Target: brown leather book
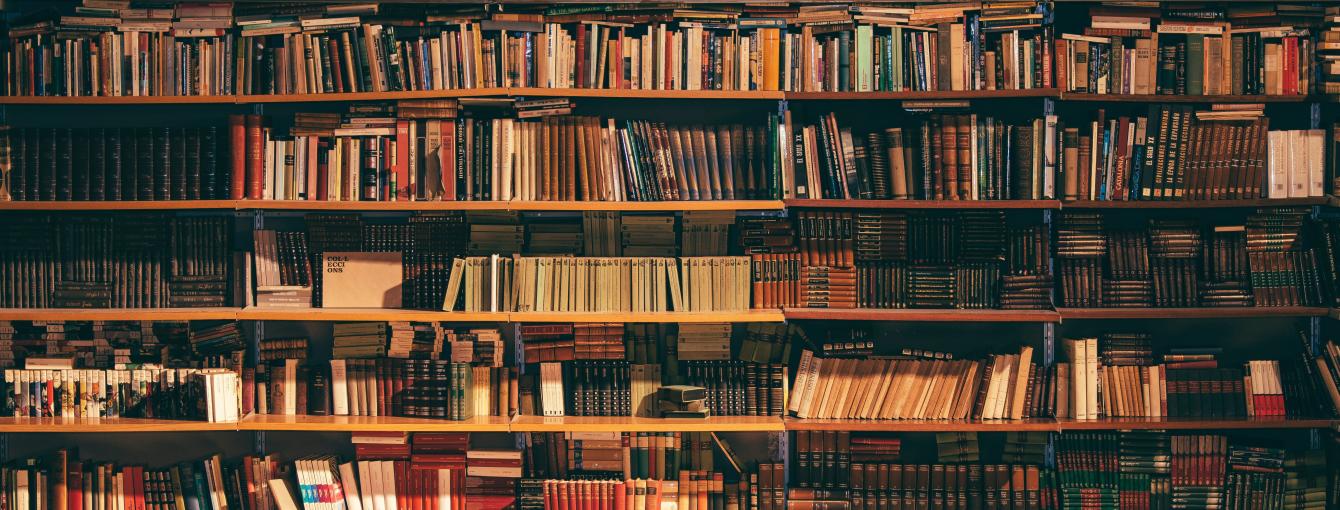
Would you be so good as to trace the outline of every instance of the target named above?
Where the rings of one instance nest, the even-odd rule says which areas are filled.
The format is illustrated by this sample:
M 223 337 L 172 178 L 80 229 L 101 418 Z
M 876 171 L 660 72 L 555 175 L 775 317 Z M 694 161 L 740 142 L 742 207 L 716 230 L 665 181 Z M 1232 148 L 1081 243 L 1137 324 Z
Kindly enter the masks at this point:
M 959 153 L 958 146 L 961 123 L 958 115 L 947 115 L 942 117 L 940 139 L 941 165 L 938 169 L 941 186 L 937 191 L 937 199 L 946 200 L 953 200 L 958 199 L 959 179 L 958 171 L 959 161 Z
M 246 116 L 245 124 L 246 134 L 246 178 L 247 188 L 246 199 L 262 199 L 263 193 L 264 141 L 262 131 L 262 115 L 252 114 Z
M 944 164 L 942 160 L 945 156 L 945 152 L 942 147 L 942 120 L 940 116 L 932 116 L 928 124 L 929 143 L 923 145 L 923 150 L 929 153 L 929 163 L 923 170 L 926 174 L 926 180 L 930 185 L 925 198 L 944 200 L 943 173 L 942 168 Z
M 693 141 L 693 149 L 694 165 L 697 176 L 699 195 L 703 200 L 716 199 L 720 199 L 719 195 L 714 197 L 713 192 L 712 179 L 707 161 L 706 137 L 704 133 L 704 129 L 702 125 L 694 125 L 691 129 Z
M 715 129 L 717 133 L 716 138 L 718 142 L 718 169 L 721 176 L 722 198 L 726 200 L 732 200 L 736 197 L 734 154 L 734 147 L 729 126 L 723 126 L 717 125 Z
M 241 114 L 229 115 L 230 153 L 232 168 L 230 178 L 230 199 L 235 200 L 245 199 L 247 180 L 247 141 L 246 116 Z
M 577 158 L 578 138 L 579 131 L 574 118 L 566 118 L 563 124 L 563 132 L 562 151 L 566 156 L 565 169 L 560 175 L 561 188 L 560 193 L 562 200 L 577 200 L 579 171 L 580 171 L 580 163 Z
M 958 184 L 957 188 L 958 198 L 965 200 L 971 198 L 971 189 L 973 166 L 971 151 L 971 139 L 972 117 L 967 115 L 957 116 L 956 128 L 957 164 L 957 178 Z
M 704 129 L 704 145 L 706 166 L 708 170 L 712 195 L 713 200 L 720 200 L 724 198 L 723 173 L 718 154 L 720 147 L 715 127 L 707 125 Z
M 735 188 L 735 197 L 739 199 L 746 199 L 751 197 L 751 191 L 757 189 L 755 174 L 753 164 L 753 138 L 754 134 L 753 129 L 739 124 L 731 125 L 735 170 L 735 175 L 733 181 Z
M 589 134 L 589 117 L 573 117 L 575 140 L 571 147 L 582 156 L 576 160 L 576 182 L 574 190 L 581 195 L 569 199 L 584 200 L 591 200 L 593 187 L 592 182 L 594 176 L 591 168 L 593 163 L 591 156 L 593 151 Z

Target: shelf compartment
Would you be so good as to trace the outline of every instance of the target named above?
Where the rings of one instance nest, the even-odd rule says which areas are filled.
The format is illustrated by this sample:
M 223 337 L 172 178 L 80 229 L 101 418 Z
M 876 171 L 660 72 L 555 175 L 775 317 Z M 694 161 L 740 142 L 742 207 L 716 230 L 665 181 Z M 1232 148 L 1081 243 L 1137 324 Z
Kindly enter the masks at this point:
M 513 419 L 510 431 L 515 432 L 778 432 L 784 430 L 782 418 L 773 416 L 714 416 L 703 419 L 650 418 L 621 416 L 613 417 L 567 417 L 517 416 Z
M 1057 312 L 1049 310 L 1008 310 L 986 309 L 870 309 L 866 308 L 844 309 L 809 308 L 787 308 L 783 310 L 787 319 L 812 320 L 856 320 L 879 321 L 914 322 L 1059 322 L 1060 316 Z
M 458 421 L 424 418 L 393 417 L 344 416 L 279 415 L 250 415 L 237 424 L 239 430 L 250 431 L 312 431 L 335 432 L 392 431 L 417 432 L 508 432 L 511 420 L 507 417 L 491 416 L 477 417 L 467 420 Z

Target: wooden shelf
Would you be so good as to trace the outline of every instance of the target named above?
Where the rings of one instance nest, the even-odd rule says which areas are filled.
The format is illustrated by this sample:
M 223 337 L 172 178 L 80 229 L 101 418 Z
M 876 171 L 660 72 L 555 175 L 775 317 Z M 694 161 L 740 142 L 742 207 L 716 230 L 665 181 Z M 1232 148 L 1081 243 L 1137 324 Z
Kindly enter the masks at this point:
M 773 432 L 785 430 L 782 419 L 774 416 L 714 416 L 703 419 L 645 418 L 639 417 L 567 417 L 517 416 L 513 419 L 510 431 L 515 432 Z
M 240 309 L 231 307 L 220 307 L 216 308 L 130 308 L 84 309 L 37 308 L 30 309 L 12 308 L 0 309 L 0 320 L 40 320 L 63 321 L 117 320 L 152 321 L 221 320 L 236 319 Z
M 507 203 L 507 209 L 517 211 L 727 211 L 750 210 L 781 210 L 785 206 L 782 200 L 706 200 L 704 201 L 660 201 L 638 202 L 588 201 L 512 201 Z
M 128 210 L 254 210 L 341 211 L 453 211 L 457 210 L 526 211 L 725 211 L 748 210 L 782 210 L 785 204 L 779 200 L 652 201 L 648 202 L 588 201 L 409 201 L 387 202 L 359 201 L 255 200 L 190 200 L 166 201 L 0 201 L 0 211 L 105 211 Z
M 237 201 L 227 200 L 174 200 L 172 201 L 0 201 L 0 211 L 106 211 L 129 210 L 232 210 L 236 208 Z
M 508 95 L 508 89 L 500 87 L 490 88 L 430 90 L 339 93 L 298 94 L 252 95 L 234 95 L 235 102 L 241 104 L 260 103 L 340 102 L 347 101 L 388 101 L 393 100 L 504 96 Z
M 788 319 L 811 320 L 855 320 L 878 321 L 915 322 L 1056 322 L 1061 318 L 1057 312 L 1048 310 L 1006 310 L 984 309 L 860 309 L 787 308 L 782 311 Z
M 780 310 L 748 310 L 732 312 L 512 312 L 508 313 L 508 321 L 521 323 L 552 322 L 614 322 L 637 323 L 699 323 L 752 322 L 782 322 L 786 318 Z
M 2 417 L 0 421 L 0 433 L 115 433 L 138 432 L 189 432 L 234 431 L 238 430 L 238 423 L 215 423 L 200 421 L 150 419 L 140 418 L 82 418 L 64 417 L 30 418 Z
M 969 421 L 965 420 L 855 420 L 833 419 L 809 419 L 787 418 L 784 422 L 787 430 L 796 431 L 848 431 L 871 432 L 993 432 L 1016 431 L 1054 431 L 1058 428 L 1054 420 L 1046 419 Z
M 240 310 L 237 314 L 238 320 L 303 321 L 412 321 L 433 322 L 437 321 L 454 322 L 507 322 L 508 312 L 452 312 L 398 309 L 354 308 L 271 308 L 249 307 Z
M 938 91 L 866 92 L 785 92 L 784 97 L 789 100 L 963 100 L 1019 98 L 1056 98 L 1060 96 L 1059 90 L 1054 88 L 1036 88 L 1017 90 L 984 90 Z
M 875 200 L 803 199 L 789 199 L 784 201 L 787 207 L 806 208 L 894 209 L 1057 209 L 1061 207 L 1060 202 L 1055 200 Z
M 1087 200 L 1065 201 L 1060 204 L 1063 209 L 1187 209 L 1214 208 L 1241 208 L 1328 205 L 1330 197 L 1308 197 L 1306 198 L 1217 200 L 1147 200 L 1125 201 Z
M 1316 102 L 1322 98 L 1316 96 L 1300 95 L 1168 95 L 1146 94 L 1104 94 L 1063 92 L 1059 95 L 1061 101 L 1096 102 L 1179 103 L 1293 103 Z
M 1309 317 L 1326 316 L 1329 309 L 1321 307 L 1203 307 L 1199 308 L 1057 308 L 1062 320 L 1075 319 L 1218 319 L 1280 317 Z
M 1194 418 L 1108 418 L 1093 420 L 1062 419 L 1057 422 L 1058 430 L 1183 430 L 1226 429 L 1302 429 L 1330 427 L 1335 421 L 1328 419 L 1306 419 L 1275 417 L 1256 417 L 1254 418 L 1232 418 L 1216 419 Z
M 164 105 L 187 104 L 234 104 L 238 102 L 235 95 L 187 96 L 28 96 L 10 96 L 0 95 L 0 104 L 17 105 Z
M 250 415 L 237 424 L 239 430 L 250 431 L 325 431 L 329 432 L 370 431 L 441 432 L 509 432 L 511 418 L 495 416 L 477 417 L 468 420 L 452 421 L 437 419 L 398 417 L 336 416 L 293 416 L 271 415 Z
M 528 97 L 575 97 L 598 98 L 639 99 L 734 99 L 757 100 L 780 100 L 785 97 L 782 91 L 742 90 L 658 90 L 624 89 L 568 88 L 515 87 L 506 89 L 509 96 Z

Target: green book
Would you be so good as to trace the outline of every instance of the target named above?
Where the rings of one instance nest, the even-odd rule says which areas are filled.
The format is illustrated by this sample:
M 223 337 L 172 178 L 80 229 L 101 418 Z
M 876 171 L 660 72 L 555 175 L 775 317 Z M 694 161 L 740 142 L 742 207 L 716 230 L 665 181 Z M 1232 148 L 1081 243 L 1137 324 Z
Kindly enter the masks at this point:
M 1204 71 L 1205 67 L 1204 58 L 1204 34 L 1187 34 L 1186 39 L 1186 95 L 1203 95 Z

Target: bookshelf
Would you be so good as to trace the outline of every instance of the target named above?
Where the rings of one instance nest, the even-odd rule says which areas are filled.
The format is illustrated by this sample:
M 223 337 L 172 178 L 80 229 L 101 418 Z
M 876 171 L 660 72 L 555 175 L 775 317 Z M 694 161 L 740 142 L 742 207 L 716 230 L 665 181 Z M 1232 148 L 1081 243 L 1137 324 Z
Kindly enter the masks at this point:
M 1120 219 L 1123 229 L 1132 225 L 1150 225 L 1162 218 L 1203 221 L 1202 230 L 1228 225 L 1236 227 L 1248 223 L 1244 218 L 1258 209 L 1296 209 L 1309 222 L 1335 221 L 1340 216 L 1340 197 L 1334 196 L 1340 184 L 1333 157 L 1321 166 L 1327 179 L 1319 196 L 1306 189 L 1305 196 L 1292 195 L 1291 198 L 1234 198 L 1221 200 L 1071 200 L 1063 197 L 1081 196 L 1098 198 L 1107 191 L 1065 195 L 1064 163 L 1073 162 L 1066 150 L 1074 149 L 1076 161 L 1087 161 L 1091 155 L 1096 163 L 1103 157 L 1079 151 L 1077 145 L 1082 142 L 1067 140 L 1063 128 L 1076 128 L 1079 135 L 1103 140 L 1103 130 L 1129 127 L 1121 119 L 1130 120 L 1132 125 L 1140 125 L 1133 118 L 1155 111 L 1156 105 L 1173 105 L 1186 110 L 1189 120 L 1192 112 L 1211 112 L 1211 107 L 1255 111 L 1255 105 L 1261 105 L 1261 115 L 1270 120 L 1268 130 L 1308 131 L 1323 130 L 1324 155 L 1334 152 L 1340 131 L 1327 131 L 1336 104 L 1340 104 L 1340 94 L 1302 93 L 1301 94 L 1169 94 L 1071 92 L 1072 88 L 1058 79 L 1047 76 L 1047 83 L 1035 83 L 1032 88 L 1015 88 L 1014 85 L 995 90 L 856 90 L 854 74 L 849 84 L 806 84 L 804 86 L 769 86 L 770 89 L 792 89 L 792 90 L 737 90 L 734 86 L 704 90 L 688 90 L 697 87 L 680 84 L 681 90 L 644 90 L 630 88 L 509 86 L 516 83 L 503 83 L 503 85 L 381 92 L 173 95 L 173 96 L 0 96 L 0 120 L 37 129 L 62 128 L 87 113 L 95 129 L 103 125 L 147 129 L 169 126 L 191 128 L 178 117 L 207 116 L 219 120 L 208 127 L 219 128 L 214 179 L 231 187 L 233 182 L 247 182 L 248 192 L 239 195 L 215 194 L 213 189 L 191 195 L 209 197 L 249 196 L 251 182 L 226 179 L 234 176 L 230 158 L 238 151 L 249 157 L 243 166 L 251 164 L 251 144 L 256 142 L 246 122 L 250 117 L 262 117 L 261 144 L 299 142 L 297 136 L 323 139 L 314 146 L 346 136 L 336 136 L 334 129 L 381 129 L 376 136 L 402 136 L 399 133 L 387 135 L 385 120 L 398 129 L 400 120 L 414 126 L 415 134 L 410 135 L 415 153 L 405 152 L 414 166 L 428 160 L 419 149 L 431 145 L 429 133 L 445 133 L 446 126 L 465 126 L 472 121 L 515 121 L 524 124 L 518 102 L 571 99 L 571 111 L 551 115 L 553 118 L 591 121 L 591 131 L 564 131 L 568 143 L 577 143 L 571 136 L 575 134 L 584 144 L 575 149 L 536 143 L 534 138 L 509 147 L 543 147 L 553 153 L 573 153 L 572 174 L 563 174 L 568 182 L 555 195 L 567 194 L 567 187 L 580 176 L 595 182 L 594 174 L 584 174 L 576 162 L 585 158 L 601 159 L 598 151 L 608 150 L 609 157 L 599 163 L 608 167 L 600 170 L 614 176 L 609 182 L 620 182 L 610 186 L 625 192 L 631 186 L 657 188 L 656 191 L 642 191 L 642 197 L 659 193 L 658 198 L 674 198 L 685 192 L 677 192 L 680 189 L 688 190 L 694 198 L 700 193 L 765 199 L 750 200 L 654 200 L 654 201 L 561 200 L 429 200 L 368 201 L 260 200 L 152 200 L 103 201 L 103 200 L 0 200 L 0 220 L 12 212 L 15 216 L 94 217 L 123 214 L 160 214 L 163 217 L 232 216 L 229 220 L 232 234 L 241 234 L 241 238 L 231 239 L 227 250 L 255 254 L 255 231 L 303 232 L 310 240 L 320 231 L 330 244 L 330 237 L 361 235 L 366 239 L 390 232 L 395 235 L 413 231 L 415 217 L 461 219 L 464 231 L 449 230 L 452 241 L 467 240 L 462 245 L 468 245 L 475 225 L 493 226 L 506 237 L 523 230 L 508 230 L 511 226 L 530 228 L 529 220 L 558 225 L 560 221 L 628 218 L 665 222 L 682 227 L 691 217 L 717 219 L 729 217 L 735 230 L 722 236 L 723 241 L 732 245 L 709 256 L 772 255 L 802 252 L 810 256 L 809 248 L 800 248 L 801 243 L 832 244 L 813 250 L 829 252 L 804 262 L 798 255 L 792 268 L 793 259 L 768 259 L 767 262 L 779 265 L 771 268 L 778 273 L 816 269 L 804 277 L 811 281 L 824 280 L 836 274 L 827 271 L 841 265 L 843 270 L 850 270 L 851 279 L 867 283 L 853 283 L 851 289 L 871 290 L 875 275 L 898 274 L 900 278 L 917 271 L 931 272 L 926 267 L 935 266 L 937 273 L 926 279 L 941 278 L 916 289 L 928 295 L 927 289 L 940 284 L 936 291 L 983 275 L 995 276 L 996 287 L 978 293 L 978 288 L 962 291 L 973 283 L 958 287 L 945 309 L 898 301 L 915 292 L 909 291 L 887 293 L 899 297 L 864 297 L 869 302 L 885 299 L 907 308 L 822 308 L 818 306 L 848 306 L 844 299 L 831 299 L 832 295 L 841 294 L 846 298 L 847 287 L 833 293 L 827 286 L 822 300 L 816 300 L 812 307 L 776 306 L 717 312 L 486 312 L 384 309 L 383 308 L 282 308 L 253 306 L 220 307 L 220 308 L 0 308 L 0 321 L 240 321 L 238 328 L 245 332 L 245 355 L 260 359 L 261 342 L 311 337 L 314 341 L 310 351 L 303 352 L 313 358 L 303 358 L 303 370 L 318 368 L 325 372 L 334 360 L 342 360 L 349 367 L 366 359 L 358 356 L 317 359 L 327 353 L 325 343 L 334 351 L 337 328 L 354 326 L 346 323 L 413 323 L 453 335 L 468 335 L 475 330 L 493 331 L 503 338 L 494 351 L 494 344 L 479 344 L 488 353 L 470 352 L 466 363 L 452 361 L 450 371 L 465 363 L 465 374 L 451 375 L 452 384 L 468 376 L 477 381 L 485 375 L 496 378 L 475 388 L 501 384 L 490 388 L 491 391 L 512 383 L 511 392 L 538 390 L 542 385 L 540 364 L 551 363 L 570 371 L 575 365 L 562 365 L 567 362 L 589 363 L 604 371 L 610 365 L 630 370 L 635 365 L 655 365 L 658 375 L 663 366 L 686 373 L 674 373 L 676 379 L 687 379 L 690 366 L 701 371 L 692 375 L 704 386 L 716 384 L 712 379 L 732 380 L 728 385 L 756 384 L 781 379 L 781 387 L 775 385 L 776 397 L 762 388 L 740 399 L 753 399 L 749 413 L 789 414 L 765 408 L 781 399 L 783 412 L 800 369 L 801 350 L 820 351 L 818 357 L 827 360 L 869 356 L 926 362 L 939 352 L 942 356 L 937 359 L 968 362 L 984 365 L 973 365 L 973 370 L 985 370 L 984 366 L 1019 367 L 1016 352 L 1028 352 L 1035 357 L 1032 364 L 1041 375 L 1038 379 L 1007 379 L 997 388 L 997 399 L 1011 399 L 1033 393 L 1034 384 L 1045 384 L 1045 377 L 1055 377 L 1058 365 L 1066 363 L 1065 342 L 1082 337 L 1100 337 L 1110 330 L 1146 328 L 1160 331 L 1156 351 L 1176 347 L 1203 347 L 1195 343 L 1197 329 L 1218 327 L 1222 322 L 1243 331 L 1212 345 L 1232 354 L 1222 359 L 1224 370 L 1240 370 L 1245 360 L 1286 360 L 1273 351 L 1285 340 L 1299 344 L 1304 356 L 1321 346 L 1340 324 L 1340 301 L 1323 297 L 1315 300 L 1302 300 L 1313 306 L 1185 307 L 1185 308 L 1128 307 L 1083 308 L 1060 306 L 1062 293 L 1069 292 L 1062 277 L 1062 257 L 1058 256 L 1058 231 L 1070 213 Z M 540 413 L 536 408 L 508 416 L 478 416 L 480 413 L 469 413 L 477 416 L 461 420 L 383 416 L 250 414 L 235 422 L 211 422 L 131 418 L 0 418 L 0 434 L 67 433 L 84 435 L 131 433 L 128 443 L 146 441 L 144 433 L 233 434 L 237 438 L 249 437 L 256 441 L 255 453 L 268 453 L 266 433 L 279 433 L 274 436 L 297 442 L 347 434 L 395 432 L 465 434 L 479 434 L 484 442 L 506 444 L 509 449 L 535 438 L 529 434 L 550 434 L 560 438 L 563 433 L 589 434 L 588 438 L 619 437 L 619 434 L 727 433 L 747 437 L 748 448 L 770 450 L 764 456 L 755 455 L 755 461 L 764 458 L 785 463 L 778 464 L 778 472 L 794 473 L 798 455 L 789 442 L 807 434 L 848 434 L 880 439 L 896 438 L 911 442 L 942 433 L 997 439 L 1015 432 L 1039 433 L 1055 440 L 1062 433 L 1078 432 L 1117 436 L 1131 431 L 1164 431 L 1178 436 L 1213 430 L 1215 433 L 1242 433 L 1243 435 L 1304 437 L 1309 446 L 1316 446 L 1340 427 L 1340 418 L 1295 418 L 1295 417 L 1200 418 L 1099 418 L 1099 419 L 1037 417 L 1023 419 L 926 420 L 800 419 L 792 416 L 733 416 L 716 414 L 744 414 L 744 409 L 715 414 L 705 419 L 673 419 L 629 416 L 535 416 Z M 618 347 L 628 349 L 628 356 L 587 352 L 573 355 L 573 359 L 541 357 L 538 353 L 534 361 L 529 356 L 545 349 L 559 350 L 560 347 L 531 345 L 528 342 L 557 344 L 570 341 L 574 353 L 580 348 L 602 350 L 605 331 L 584 338 L 587 344 L 578 344 L 574 326 L 561 341 L 544 339 L 543 327 L 562 328 L 565 324 L 595 328 L 616 327 L 626 343 Z M 511 124 L 472 124 L 474 146 L 456 146 L 454 163 L 469 161 L 475 170 L 487 165 L 502 165 L 501 152 L 493 152 L 499 145 L 487 146 L 488 143 L 497 143 L 493 136 L 522 136 L 521 131 L 505 132 Z M 697 168 L 744 168 L 752 184 L 757 177 L 757 186 L 740 185 L 740 177 L 736 177 L 733 194 L 728 184 L 705 184 L 699 189 L 674 186 L 688 181 L 683 170 L 692 166 L 673 159 L 678 155 L 683 159 L 695 157 L 694 148 L 721 153 L 702 156 Z M 714 364 L 718 360 L 706 355 L 699 359 L 669 360 L 670 342 L 677 357 L 684 345 L 703 340 L 691 336 L 678 338 L 680 327 L 698 326 L 697 333 L 719 343 L 723 337 L 729 350 L 741 345 L 740 351 L 727 354 L 728 362 L 740 364 L 745 375 L 727 374 L 727 364 Z M 1046 37 L 1082 31 L 1090 17 L 1078 11 L 1093 2 L 1051 2 L 1041 9 L 1048 12 Z M 417 267 L 430 267 L 433 263 L 450 267 L 456 258 L 480 256 L 475 247 L 463 248 L 455 245 L 437 250 L 437 245 L 418 253 L 442 258 Z M 525 230 L 525 234 L 516 236 L 518 251 L 528 256 L 541 251 L 532 251 L 532 236 L 536 231 L 553 236 L 548 240 L 560 245 L 574 232 L 564 229 L 575 222 L 547 230 Z M 510 11 L 501 13 L 529 15 L 534 7 L 569 4 L 582 7 L 598 7 L 586 0 L 519 0 L 506 3 Z M 358 189 L 353 195 L 364 193 L 362 158 L 370 157 L 369 153 L 357 153 L 347 145 L 339 149 L 349 151 L 340 155 L 344 160 L 361 162 L 353 165 L 351 179 L 339 184 L 347 191 L 351 187 Z M 858 224 L 871 229 L 865 231 L 864 246 L 858 241 L 850 243 L 859 247 L 832 247 L 857 238 L 826 238 L 811 233 L 818 229 L 852 227 L 854 233 Z M 712 4 L 737 4 L 730 11 L 783 8 L 786 6 L 743 1 L 689 0 L 682 8 L 712 9 Z M 880 244 L 890 240 L 881 236 L 902 226 L 902 244 L 923 242 L 927 245 L 950 240 L 954 247 L 944 248 L 944 252 L 927 251 L 917 252 L 916 248 Z M 748 222 L 757 229 L 753 234 L 761 238 L 787 236 L 786 240 L 766 239 L 759 243 L 779 242 L 776 253 L 763 249 L 747 251 L 739 229 Z M 324 231 L 306 223 L 309 217 L 323 216 L 336 221 L 356 217 L 359 230 Z M 841 347 L 843 332 L 857 338 L 855 331 L 871 335 L 884 350 Z M 385 366 L 373 361 L 358 369 L 396 373 L 411 362 L 385 355 Z M 948 306 L 1033 306 L 1039 286 L 1049 304 L 1035 309 L 948 308 Z M 372 195 L 396 194 L 396 181 L 383 175 L 372 175 L 375 185 L 370 186 L 379 190 Z M 775 335 L 787 342 L 785 353 L 763 353 L 772 347 L 750 335 Z M 397 0 L 390 3 L 429 4 L 450 11 L 454 6 L 470 4 L 456 0 Z M 659 123 L 672 128 L 664 132 L 665 147 L 651 147 L 659 135 L 654 131 L 656 128 L 631 127 L 637 122 Z M 240 138 L 248 144 L 241 148 L 228 132 L 235 120 L 229 118 L 247 116 L 242 126 L 247 130 Z M 337 116 L 339 128 L 324 125 L 314 129 L 313 125 L 300 126 L 298 119 L 329 119 Z M 482 175 L 494 179 L 499 173 L 466 176 L 463 169 L 456 176 L 471 186 L 484 186 L 479 179 Z M 262 153 L 260 167 L 269 164 L 275 173 L 284 167 L 283 155 L 272 161 L 264 159 L 277 153 Z M 477 197 L 499 196 L 513 198 L 523 196 L 521 193 L 474 189 Z M 761 276 L 763 259 L 744 261 L 754 263 L 754 285 L 773 283 Z M 582 190 L 582 184 L 572 186 L 581 191 L 570 192 L 574 197 L 606 198 L 614 195 Z M 557 376 L 571 395 L 579 391 L 577 383 L 565 379 L 576 379 L 570 372 Z M 1182 260 L 1194 260 L 1209 265 L 1210 256 L 1207 250 L 1193 257 L 1177 253 Z M 593 379 L 615 379 L 624 375 L 610 375 L 612 373 L 591 371 L 601 376 L 584 375 L 584 386 Z M 909 384 L 924 384 L 938 389 L 929 399 L 945 396 L 945 386 L 931 386 L 930 381 L 915 379 Z M 528 398 L 533 407 L 541 407 L 542 397 L 537 392 L 516 397 L 516 400 Z M 1106 281 L 1108 258 L 1094 264 L 1098 269 L 1093 274 Z M 996 293 L 970 305 L 960 301 L 965 295 Z M 384 158 L 393 145 L 362 147 Z M 991 242 L 1009 246 L 998 251 L 983 255 L 990 250 L 973 250 Z M 975 199 L 954 200 L 957 197 L 1025 197 L 1028 199 L 975 200 Z M 695 139 L 695 128 L 707 127 L 702 136 L 719 138 L 705 143 Z M 803 192 L 797 184 L 801 177 L 797 172 L 813 171 L 814 175 L 804 177 L 809 189 Z M 902 163 L 902 191 L 894 191 L 893 181 L 900 174 L 894 167 Z M 1060 64 L 1059 60 L 1042 63 L 1037 73 L 1052 71 Z M 1056 466 L 1056 452 L 1050 447 L 1042 464 Z M 848 413 L 801 414 L 806 416 L 862 416 L 857 410 Z M 820 40 L 845 29 L 835 26 L 820 31 Z M 368 115 L 369 125 L 353 126 L 349 119 Z M 436 197 L 451 187 L 444 184 L 442 189 L 425 191 L 422 197 Z M 997 40 L 1002 31 L 989 29 L 981 40 Z M 1016 356 L 1013 366 L 994 364 L 1000 357 Z M 264 4 L 264 0 L 236 0 L 238 7 Z M 793 5 L 822 6 L 824 3 L 816 0 L 796 0 Z M 1184 294 L 1196 293 L 1192 300 L 1198 304 L 1211 301 L 1196 290 Z M 936 3 L 928 0 L 912 0 L 910 3 L 926 9 Z M 508 410 L 510 402 L 483 402 L 482 407 L 496 406 Z M 508 71 L 501 70 L 490 82 L 506 82 Z M 488 356 L 502 357 L 501 367 L 480 359 Z M 702 333 L 725 323 L 724 335 Z M 876 183 L 872 175 L 879 172 L 886 172 L 889 180 Z M 517 173 L 507 174 L 509 182 L 521 175 L 520 164 L 513 160 Z M 11 460 L 5 454 L 7 447 L 0 437 L 0 460 Z M 1249 191 L 1234 196 L 1282 196 Z M 746 359 L 743 348 L 746 339 L 755 351 Z M 1154 277 L 1130 278 L 1128 282 L 1143 280 L 1155 286 Z M 951 396 L 973 404 L 972 394 Z M 614 240 L 616 256 L 628 247 Z M 582 247 L 583 257 L 603 248 Z M 1011 283 L 1013 300 L 1001 299 Z M 790 487 L 790 479 L 776 488 L 779 494 Z M 945 374 L 958 368 L 934 368 L 936 374 Z M 740 143 L 757 144 L 758 152 L 750 144 L 741 156 Z M 760 292 L 757 288 L 742 285 L 741 292 Z M 1070 259 L 1084 259 L 1094 254 L 1067 255 Z M 1000 160 L 970 157 L 990 153 Z M 1101 179 L 1103 170 L 1101 164 L 1091 170 Z M 1091 113 L 1105 111 L 1102 124 Z M 470 375 L 470 369 L 498 369 Z M 968 415 L 983 415 L 968 404 Z M 774 368 L 785 370 L 783 376 L 772 376 Z M 523 331 L 535 331 L 536 338 L 526 338 Z M 391 170 L 392 162 L 372 172 Z M 876 31 L 889 29 L 888 23 L 881 22 Z M 930 88 L 942 87 L 927 76 Z M 452 190 L 469 199 L 470 191 Z M 1129 158 L 1131 154 L 1113 153 L 1115 158 Z M 285 186 L 301 186 L 302 181 L 290 181 Z M 265 182 L 271 192 L 278 181 Z M 1205 334 L 1208 343 L 1222 340 Z M 284 38 L 268 36 L 265 44 Z M 358 4 L 355 0 L 338 0 L 342 4 Z M 499 38 L 507 37 L 509 30 L 498 31 Z M 309 197 L 316 188 L 306 188 L 303 193 Z M 810 334 L 801 341 L 795 331 Z M 448 385 L 446 379 L 436 380 L 432 384 Z M 272 383 L 274 374 L 266 374 L 265 382 Z M 314 163 L 324 161 L 310 151 Z M 407 305 L 423 308 L 423 300 Z M 431 28 L 433 22 L 423 22 L 418 26 Z M 915 456 L 928 453 L 909 448 Z M 726 150 L 735 146 L 735 155 L 727 155 Z M 1031 416 L 1051 416 L 1045 410 Z M 935 196 L 948 196 L 951 199 L 926 199 Z M 804 197 L 855 197 L 855 198 L 793 198 Z M 686 235 L 687 230 L 674 231 L 674 235 Z M 629 223 L 614 224 L 617 231 Z M 1241 270 L 1254 278 L 1251 268 Z M 780 222 L 760 227 L 767 220 Z M 601 391 L 581 386 L 580 391 Z M 944 416 L 949 414 L 918 414 L 923 416 Z M 544 121 L 552 119 L 550 113 L 543 114 Z M 1131 177 L 1117 173 L 1116 180 Z M 363 134 L 348 134 L 349 137 L 372 136 Z M 1242 258 L 1248 257 L 1244 241 Z M 994 271 L 971 272 L 986 267 Z M 963 372 L 980 377 L 983 372 Z M 1255 184 L 1271 182 L 1262 177 Z M 1161 367 L 1169 362 L 1151 361 Z M 637 130 L 648 130 L 649 135 L 643 136 Z M 1147 143 L 1155 147 L 1153 134 Z M 756 328 L 772 328 L 760 334 Z M 887 273 L 876 273 L 877 270 L 894 269 Z M 704 377 L 708 370 L 722 369 Z M 629 33 L 637 33 L 638 27 L 632 26 Z M 1105 241 L 1111 251 L 1114 241 Z M 300 135 L 304 127 L 313 131 Z M 1194 249 L 1202 249 L 1198 238 Z M 496 13 L 486 10 L 484 18 Z M 568 407 L 570 415 L 580 412 Z M 1054 173 L 1045 174 L 1050 164 Z M 937 225 L 954 225 L 937 230 Z M 799 299 L 786 304 L 803 304 Z M 903 461 L 924 463 L 924 459 Z M 580 229 L 600 228 L 577 225 Z M 1029 236 L 1032 232 L 1040 232 L 1036 238 Z M 829 280 L 822 284 L 837 287 Z M 823 46 L 825 58 L 830 48 Z M 647 155 L 645 163 L 636 159 Z M 985 377 L 993 385 L 998 380 Z M 856 67 L 855 59 L 846 66 Z M 998 456 L 997 447 L 989 454 Z M 683 179 L 666 185 L 670 179 Z M 815 229 L 802 235 L 802 229 Z M 747 133 L 748 143 L 740 140 Z M 1144 304 L 1157 302 L 1151 297 Z M 728 136 L 736 137 L 732 146 Z M 634 346 L 643 351 L 635 355 Z M 384 232 L 371 227 L 386 227 Z M 832 258 L 833 253 L 848 251 Z M 894 365 L 885 366 L 895 373 Z M 233 304 L 235 294 L 227 298 Z M 1121 365 L 1103 365 L 1105 369 Z M 579 236 L 590 231 L 578 230 Z M 841 279 L 847 278 L 848 273 L 841 273 Z M 1224 163 L 1225 168 L 1238 163 Z M 1297 333 L 1305 338 L 1299 343 Z M 635 135 L 644 137 L 633 142 Z M 143 191 L 137 191 L 139 197 L 144 197 Z M 802 221 L 813 221 L 802 227 Z M 394 248 L 380 251 L 402 251 Z M 825 338 L 823 335 L 835 335 L 835 338 Z M 444 368 L 433 365 L 433 371 Z M 519 403 L 513 409 L 525 408 Z M 699 174 L 696 179 L 702 179 L 706 174 Z M 972 252 L 968 257 L 959 252 Z M 440 267 L 431 269 L 441 274 Z M 573 406 L 573 401 L 566 401 L 567 406 Z M 1098 235 L 1106 235 L 1102 227 Z M 627 176 L 618 172 L 627 169 Z M 455 134 L 463 137 L 465 130 Z M 401 143 L 399 138 L 389 143 Z M 906 199 L 892 197 L 922 197 Z M 850 383 L 853 388 L 861 382 Z M 1097 300 L 1101 305 L 1106 297 Z M 1188 138 L 1180 142 L 1190 144 Z M 723 214 L 695 214 L 695 213 L 723 213 Z M 731 131 L 740 126 L 742 131 Z

